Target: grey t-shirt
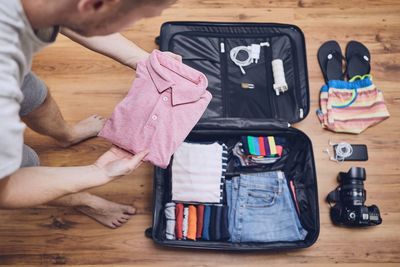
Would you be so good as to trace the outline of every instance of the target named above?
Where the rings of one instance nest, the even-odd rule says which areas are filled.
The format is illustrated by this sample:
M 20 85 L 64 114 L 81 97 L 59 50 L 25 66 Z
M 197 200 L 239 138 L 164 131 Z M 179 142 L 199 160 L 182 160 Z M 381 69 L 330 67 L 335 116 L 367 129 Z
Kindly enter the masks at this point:
M 58 32 L 58 27 L 54 27 L 47 29 L 33 30 L 25 14 L 22 4 L 20 0 L 0 0 L 0 179 L 1 179 L 15 172 L 20 166 L 22 158 L 23 138 L 23 134 L 25 126 L 21 121 L 19 115 L 20 103 L 24 99 L 20 88 L 25 75 L 30 71 L 34 54 L 47 45 L 55 40 Z

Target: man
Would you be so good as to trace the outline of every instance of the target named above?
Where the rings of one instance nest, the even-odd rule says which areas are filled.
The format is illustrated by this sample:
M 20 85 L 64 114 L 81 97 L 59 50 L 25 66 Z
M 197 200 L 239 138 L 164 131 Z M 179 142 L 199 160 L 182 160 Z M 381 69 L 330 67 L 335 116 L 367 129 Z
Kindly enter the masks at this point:
M 141 18 L 157 15 L 172 2 L 167 0 L 0 0 L 0 208 L 18 208 L 29 207 L 46 203 L 61 206 L 74 206 L 80 211 L 101 223 L 112 228 L 118 227 L 130 219 L 135 212 L 133 207 L 114 203 L 82 191 L 89 188 L 105 184 L 123 175 L 128 174 L 138 167 L 148 151 L 144 151 L 133 155 L 114 147 L 104 154 L 93 165 L 76 167 L 41 167 L 36 153 L 23 143 L 23 132 L 26 125 L 38 133 L 52 137 L 59 142 L 61 146 L 67 147 L 97 135 L 104 123 L 104 119 L 96 115 L 87 118 L 72 126 L 65 122 L 58 107 L 42 81 L 30 71 L 33 54 L 54 41 L 59 31 L 75 41 L 93 50 L 110 57 L 134 69 L 138 61 L 146 58 L 149 54 L 119 34 L 112 34 Z M 180 56 L 169 54 L 179 60 Z

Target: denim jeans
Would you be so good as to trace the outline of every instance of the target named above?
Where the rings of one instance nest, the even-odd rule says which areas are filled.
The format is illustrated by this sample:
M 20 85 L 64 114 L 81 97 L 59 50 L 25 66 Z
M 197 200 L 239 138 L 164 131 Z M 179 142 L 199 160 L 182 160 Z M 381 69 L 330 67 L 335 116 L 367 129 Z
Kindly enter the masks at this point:
M 228 213 L 229 223 L 229 230 L 232 242 L 263 242 L 286 241 L 294 241 L 303 240 L 308 233 L 301 225 L 283 172 L 279 171 L 269 172 L 247 174 L 243 174 L 226 181 L 227 202 L 229 209 Z

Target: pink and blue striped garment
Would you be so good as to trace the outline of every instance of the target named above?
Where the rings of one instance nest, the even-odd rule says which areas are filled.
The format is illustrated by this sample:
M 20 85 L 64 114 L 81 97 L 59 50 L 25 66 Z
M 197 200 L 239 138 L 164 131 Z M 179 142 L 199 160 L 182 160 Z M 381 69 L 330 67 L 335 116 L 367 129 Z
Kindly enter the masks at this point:
M 330 81 L 320 89 L 320 108 L 317 112 L 318 117 L 323 127 L 334 132 L 338 132 L 359 134 L 368 128 L 388 118 L 390 115 L 385 104 L 382 92 L 374 85 L 370 77 L 366 76 L 364 79 L 351 82 L 346 81 L 334 80 Z

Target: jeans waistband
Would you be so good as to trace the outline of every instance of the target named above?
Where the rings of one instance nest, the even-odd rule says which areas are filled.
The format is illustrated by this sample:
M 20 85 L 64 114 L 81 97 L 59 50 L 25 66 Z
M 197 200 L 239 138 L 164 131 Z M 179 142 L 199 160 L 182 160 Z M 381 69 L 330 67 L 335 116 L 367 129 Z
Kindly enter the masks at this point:
M 285 176 L 283 172 L 281 171 L 275 171 L 271 172 L 251 173 L 244 174 L 240 174 L 240 180 L 238 176 L 236 179 L 239 179 L 238 183 L 233 183 L 237 186 L 249 188 L 254 189 L 264 189 L 273 187 L 277 189 L 277 191 L 281 192 L 282 188 L 283 181 L 285 180 Z

